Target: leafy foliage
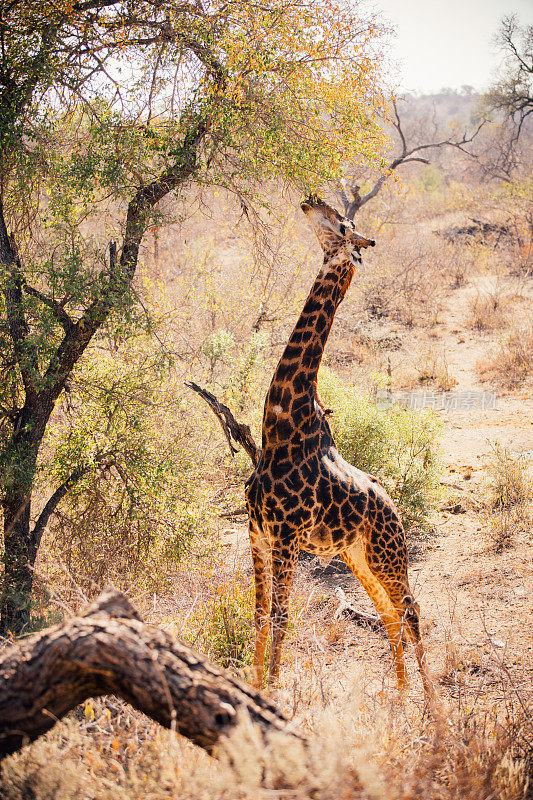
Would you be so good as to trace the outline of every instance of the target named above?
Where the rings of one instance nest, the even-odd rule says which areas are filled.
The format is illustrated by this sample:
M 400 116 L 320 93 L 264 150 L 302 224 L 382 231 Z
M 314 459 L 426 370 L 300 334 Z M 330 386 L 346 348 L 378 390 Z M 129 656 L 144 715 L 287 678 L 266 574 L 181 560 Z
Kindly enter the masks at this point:
M 188 546 L 192 537 L 203 530 L 206 523 L 200 489 L 194 479 L 195 464 L 189 451 L 188 431 L 175 423 L 181 400 L 167 389 L 167 364 L 146 337 L 128 342 L 118 349 L 98 348 L 91 352 L 74 375 L 58 414 L 59 418 L 44 440 L 40 481 L 52 486 L 60 484 L 73 474 L 81 475 L 64 500 L 53 524 L 51 546 L 79 584 L 90 590 L 99 589 L 109 580 L 124 585 L 133 580 L 160 586 L 164 583 L 164 566 L 176 560 Z
M 253 605 L 254 589 L 235 582 L 230 585 L 218 585 L 217 590 L 217 595 L 210 603 L 205 611 L 202 628 L 204 640 L 203 645 L 209 655 L 223 666 L 229 668 L 241 668 L 251 664 L 252 660 L 253 622 Z

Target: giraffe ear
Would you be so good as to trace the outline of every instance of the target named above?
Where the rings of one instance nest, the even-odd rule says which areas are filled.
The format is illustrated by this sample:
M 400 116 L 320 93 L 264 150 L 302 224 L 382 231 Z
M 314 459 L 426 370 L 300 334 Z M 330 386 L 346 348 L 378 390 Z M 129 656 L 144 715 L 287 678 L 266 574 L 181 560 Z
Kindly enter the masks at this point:
M 306 215 L 320 241 L 326 237 L 330 240 L 332 236 L 341 240 L 340 226 L 342 219 L 335 211 L 324 204 L 319 205 L 308 202 L 301 203 L 302 210 Z

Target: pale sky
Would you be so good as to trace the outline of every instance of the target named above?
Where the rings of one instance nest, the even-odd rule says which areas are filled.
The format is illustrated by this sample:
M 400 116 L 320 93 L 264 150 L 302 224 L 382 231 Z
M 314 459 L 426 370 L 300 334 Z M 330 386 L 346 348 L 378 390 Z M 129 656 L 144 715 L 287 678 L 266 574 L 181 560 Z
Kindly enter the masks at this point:
M 391 23 L 397 33 L 391 37 L 392 48 L 390 55 L 398 65 L 397 80 L 392 82 L 401 90 L 428 93 L 434 92 L 443 87 L 458 89 L 466 83 L 481 91 L 487 88 L 500 59 L 491 43 L 491 39 L 498 29 L 500 19 L 505 14 L 516 13 L 521 24 L 533 24 L 533 0 L 373 0 L 372 7 L 381 12 L 382 19 Z

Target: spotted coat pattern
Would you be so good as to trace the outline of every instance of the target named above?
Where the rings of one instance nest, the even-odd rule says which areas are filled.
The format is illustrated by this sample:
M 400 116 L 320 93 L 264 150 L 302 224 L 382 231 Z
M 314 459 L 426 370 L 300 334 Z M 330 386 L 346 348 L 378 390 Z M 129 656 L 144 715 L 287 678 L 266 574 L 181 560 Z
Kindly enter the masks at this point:
M 328 412 L 318 396 L 316 382 L 318 369 L 335 313 L 349 286 L 356 268 L 361 262 L 360 249 L 375 244 L 356 233 L 352 224 L 316 197 L 302 204 L 324 250 L 324 262 L 273 376 L 264 407 L 261 458 L 246 485 L 246 499 L 250 522 L 250 536 L 256 587 L 254 678 L 256 685 L 261 686 L 266 646 L 270 628 L 272 635 L 269 682 L 273 682 L 279 673 L 282 644 L 288 621 L 288 602 L 299 549 L 321 556 L 340 555 L 361 582 L 374 604 L 388 633 L 399 687 L 403 688 L 407 682 L 402 640 L 406 631 L 413 642 L 426 692 L 431 689 L 419 627 L 419 609 L 413 598 L 408 582 L 405 534 L 395 505 L 377 479 L 346 462 L 336 448 L 328 421 Z

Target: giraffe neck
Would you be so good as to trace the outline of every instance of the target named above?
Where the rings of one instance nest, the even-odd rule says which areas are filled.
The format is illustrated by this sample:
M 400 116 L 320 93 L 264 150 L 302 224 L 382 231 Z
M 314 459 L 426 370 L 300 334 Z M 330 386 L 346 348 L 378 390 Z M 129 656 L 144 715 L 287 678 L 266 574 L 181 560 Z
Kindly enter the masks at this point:
M 343 256 L 325 256 L 323 266 L 316 279 L 275 371 L 266 399 L 263 420 L 263 446 L 285 440 L 298 430 L 300 423 L 312 413 L 315 399 L 319 402 L 316 393 L 317 374 L 335 314 L 351 282 L 355 267 L 354 262 Z

